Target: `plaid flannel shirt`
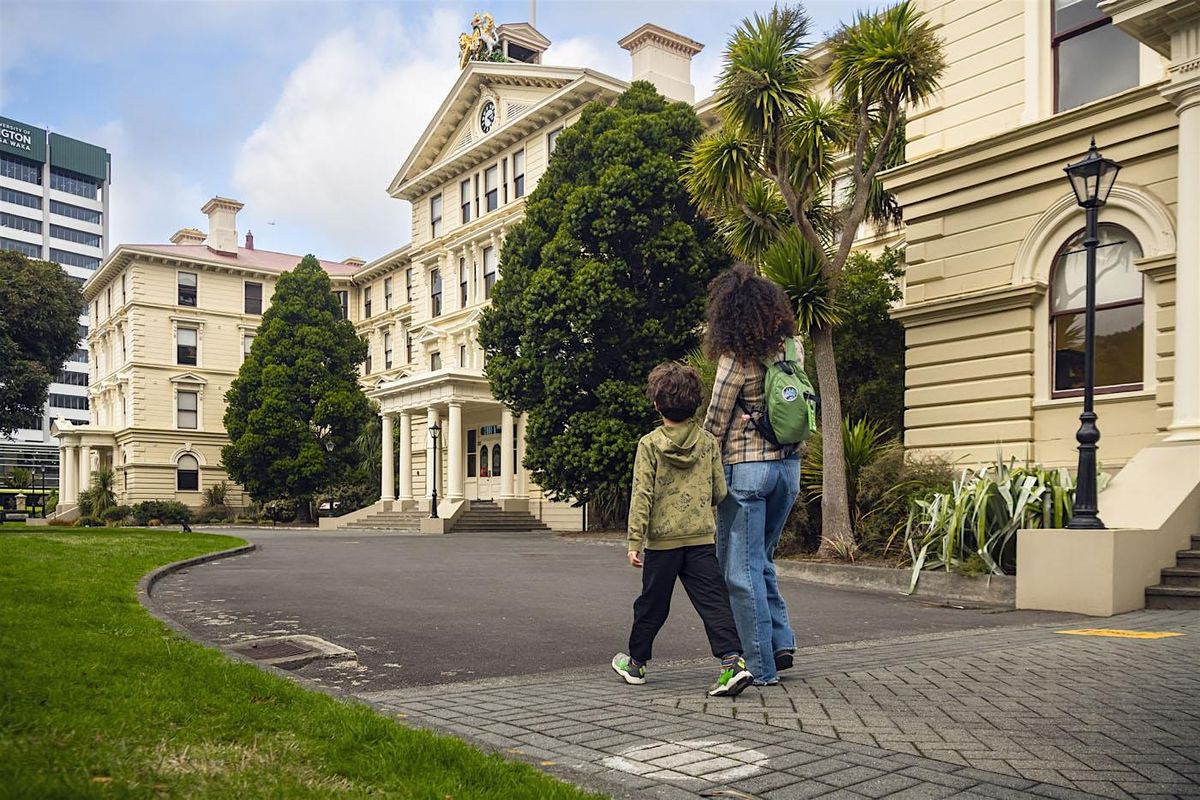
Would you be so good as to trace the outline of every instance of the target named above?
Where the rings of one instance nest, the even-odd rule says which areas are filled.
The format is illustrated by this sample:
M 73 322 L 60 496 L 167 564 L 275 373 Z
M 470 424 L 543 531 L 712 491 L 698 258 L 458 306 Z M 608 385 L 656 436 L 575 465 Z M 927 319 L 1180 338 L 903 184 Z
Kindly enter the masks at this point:
M 744 364 L 731 354 L 725 354 L 720 357 L 713 389 L 705 420 L 704 426 L 721 444 L 724 465 L 749 462 L 779 460 L 787 457 L 794 452 L 794 448 L 774 446 L 761 435 L 738 402 L 740 397 L 748 408 L 761 407 L 764 403 L 764 387 L 766 367 L 760 360 Z M 797 361 L 803 362 L 804 354 L 802 342 L 796 339 Z M 782 347 L 778 356 L 783 359 L 784 353 Z

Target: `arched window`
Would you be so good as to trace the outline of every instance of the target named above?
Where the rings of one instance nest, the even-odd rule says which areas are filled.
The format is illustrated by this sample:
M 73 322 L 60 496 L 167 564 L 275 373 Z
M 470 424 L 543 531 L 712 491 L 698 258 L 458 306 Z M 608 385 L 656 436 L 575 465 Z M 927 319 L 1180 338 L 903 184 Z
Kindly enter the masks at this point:
M 493 476 L 500 476 L 502 472 L 501 457 L 501 448 L 499 444 L 495 444 L 492 448 L 492 472 Z
M 479 454 L 479 463 L 480 477 L 490 477 L 489 466 L 489 448 L 485 445 L 480 447 Z
M 1117 225 L 1105 223 L 1098 228 L 1094 365 L 1096 390 L 1100 392 L 1140 390 L 1143 380 L 1143 277 L 1134 262 L 1142 256 L 1141 246 L 1129 231 Z M 1050 323 L 1053 354 L 1052 377 L 1053 397 L 1081 395 L 1084 383 L 1084 352 L 1086 285 L 1086 250 L 1082 245 L 1087 233 L 1080 230 L 1065 243 L 1055 258 L 1050 286 Z
M 199 465 L 197 460 L 193 455 L 184 454 L 177 460 L 177 491 L 199 491 Z

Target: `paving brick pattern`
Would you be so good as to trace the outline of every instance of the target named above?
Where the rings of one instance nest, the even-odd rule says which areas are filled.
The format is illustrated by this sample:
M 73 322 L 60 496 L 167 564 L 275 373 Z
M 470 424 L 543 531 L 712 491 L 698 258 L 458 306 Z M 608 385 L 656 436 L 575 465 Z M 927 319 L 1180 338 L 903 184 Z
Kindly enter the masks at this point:
M 714 675 L 711 664 L 654 665 L 646 687 L 625 687 L 605 667 L 536 678 L 502 679 L 427 689 L 374 692 L 362 696 L 383 710 L 558 771 L 568 778 L 629 797 L 853 798 L 1200 797 L 1200 613 L 1167 611 L 1129 614 L 1106 624 L 1126 629 L 1173 630 L 1188 634 L 1174 639 L 1140 640 L 1063 636 L 1051 626 L 935 635 L 802 650 L 780 686 L 749 689 L 735 700 L 708 699 L 702 692 Z

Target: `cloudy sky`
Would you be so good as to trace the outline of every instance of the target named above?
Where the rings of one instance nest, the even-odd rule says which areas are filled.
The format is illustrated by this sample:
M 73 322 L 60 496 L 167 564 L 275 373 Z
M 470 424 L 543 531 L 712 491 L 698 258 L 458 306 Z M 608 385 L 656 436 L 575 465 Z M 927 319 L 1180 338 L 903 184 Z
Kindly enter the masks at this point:
M 247 205 L 239 216 L 239 231 L 254 230 L 257 247 L 339 260 L 354 255 L 371 259 L 409 240 L 409 204 L 388 197 L 385 188 L 457 76 L 457 38 L 475 11 L 491 10 L 498 23 L 529 19 L 529 0 L 484 3 L 258 0 L 254 2 L 170 0 L 127 2 L 44 0 L 0 1 L 0 114 L 100 145 L 113 154 L 112 242 L 164 242 L 180 226 L 206 227 L 199 209 L 213 194 L 235 197 Z M 773 3 L 752 1 L 662 2 L 651 0 L 538 0 L 536 25 L 553 43 L 545 58 L 548 63 L 590 67 L 628 80 L 630 56 L 615 41 L 645 22 L 655 22 L 705 43 L 692 68 L 698 96 L 709 94 L 719 67 L 723 45 L 740 18 Z M 807 2 L 815 38 L 833 31 L 844 20 L 880 4 L 848 0 Z

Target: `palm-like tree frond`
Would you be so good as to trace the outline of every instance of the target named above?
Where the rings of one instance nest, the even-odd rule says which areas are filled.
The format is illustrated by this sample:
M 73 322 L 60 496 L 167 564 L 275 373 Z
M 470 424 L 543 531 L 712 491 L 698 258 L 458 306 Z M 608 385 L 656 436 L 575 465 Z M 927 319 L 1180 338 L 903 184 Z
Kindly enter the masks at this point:
M 777 7 L 764 16 L 757 14 L 744 20 L 732 36 L 727 46 L 724 69 L 718 83 L 717 105 L 725 117 L 756 136 L 768 135 L 787 118 L 790 112 L 807 94 L 813 73 L 804 51 L 808 44 L 809 19 L 800 7 Z
M 759 262 L 768 248 L 777 240 L 780 231 L 784 230 L 791 224 L 787 207 L 775 184 L 759 179 L 750 183 L 739 204 L 717 218 L 716 225 L 731 253 L 738 258 L 750 262 Z
M 836 158 L 850 145 L 851 124 L 850 119 L 843 108 L 834 102 L 815 96 L 807 96 L 788 119 L 785 126 L 788 150 L 791 156 L 792 173 L 788 176 L 794 186 L 803 193 L 815 191 L 821 185 L 828 182 L 832 174 Z
M 895 107 L 903 103 L 918 104 L 937 91 L 939 79 L 946 67 L 941 44 L 927 18 L 920 14 L 912 0 L 905 1 L 874 15 L 864 15 L 838 33 L 833 40 L 833 60 L 829 70 L 832 86 L 853 106 L 883 102 Z
M 739 135 L 733 127 L 728 125 L 700 139 L 686 156 L 682 177 L 690 194 L 705 212 L 715 216 L 727 208 L 737 205 L 737 200 L 746 194 L 755 177 L 756 154 L 750 143 Z
M 838 321 L 838 310 L 830 295 L 829 283 L 823 272 L 821 255 L 811 246 L 797 227 L 792 226 L 764 254 L 762 260 L 762 271 L 764 275 L 782 287 L 796 307 L 798 325 L 804 331 L 835 325 Z

